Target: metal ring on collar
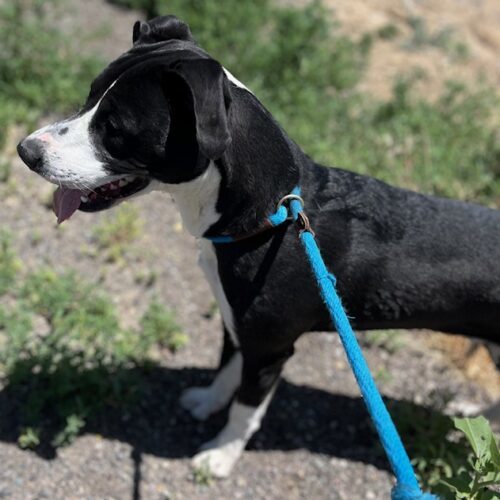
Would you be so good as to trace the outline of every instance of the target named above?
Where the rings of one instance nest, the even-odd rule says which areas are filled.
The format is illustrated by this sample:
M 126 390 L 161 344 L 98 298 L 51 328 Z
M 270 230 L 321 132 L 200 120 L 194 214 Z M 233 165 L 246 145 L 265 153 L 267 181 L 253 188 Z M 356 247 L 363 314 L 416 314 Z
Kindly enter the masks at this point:
M 280 199 L 277 205 L 277 207 L 278 211 L 280 207 L 286 202 L 290 200 L 296 200 L 300 202 L 302 206 L 303 209 L 305 205 L 303 198 L 301 196 L 294 194 L 288 194 Z

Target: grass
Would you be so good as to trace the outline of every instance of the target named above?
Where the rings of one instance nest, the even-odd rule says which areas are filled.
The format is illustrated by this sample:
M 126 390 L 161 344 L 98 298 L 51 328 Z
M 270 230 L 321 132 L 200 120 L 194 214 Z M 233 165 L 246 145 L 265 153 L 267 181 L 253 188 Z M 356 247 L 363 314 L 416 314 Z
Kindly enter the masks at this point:
M 77 49 L 54 27 L 50 12 L 61 8 L 60 2 L 37 0 L 7 0 L 0 4 L 0 38 L 2 42 L 0 53 L 0 147 L 3 143 L 9 126 L 18 122 L 32 128 L 39 117 L 46 113 L 67 112 L 81 104 L 82 97 L 86 96 L 91 78 L 97 72 L 101 65 L 96 59 L 78 55 Z
M 137 330 L 124 329 L 120 325 L 118 314 L 111 300 L 90 283 L 73 273 L 58 274 L 49 267 L 21 276 L 17 273 L 15 283 L 4 293 L 15 305 L 8 308 L 0 305 L 0 376 L 6 391 L 14 391 L 19 397 L 20 446 L 33 447 L 46 440 L 50 428 L 51 446 L 59 446 L 71 442 L 85 424 L 105 404 L 125 404 L 133 399 L 140 382 L 139 375 L 130 368 L 147 366 L 154 349 L 162 346 L 176 351 L 188 341 L 177 324 L 173 313 L 156 301 L 152 302 L 143 317 Z M 4 236 L 0 262 L 0 269 L 13 269 L 11 248 L 8 237 Z

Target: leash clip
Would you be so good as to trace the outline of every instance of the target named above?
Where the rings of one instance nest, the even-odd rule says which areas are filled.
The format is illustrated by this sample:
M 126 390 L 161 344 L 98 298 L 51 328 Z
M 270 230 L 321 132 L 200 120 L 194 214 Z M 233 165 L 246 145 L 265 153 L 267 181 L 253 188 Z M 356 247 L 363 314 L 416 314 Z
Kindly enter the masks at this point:
M 306 213 L 302 212 L 302 211 L 298 213 L 297 220 L 295 221 L 299 229 L 299 233 L 301 234 L 306 231 L 310 233 L 314 238 L 315 234 L 310 225 L 310 224 L 308 217 L 304 214 Z

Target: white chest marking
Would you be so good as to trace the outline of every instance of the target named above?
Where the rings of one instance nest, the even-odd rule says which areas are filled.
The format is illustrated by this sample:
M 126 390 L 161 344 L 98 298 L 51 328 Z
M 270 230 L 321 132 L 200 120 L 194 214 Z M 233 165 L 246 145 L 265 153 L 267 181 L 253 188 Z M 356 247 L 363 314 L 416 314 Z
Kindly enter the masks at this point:
M 229 304 L 224 291 L 222 285 L 218 271 L 218 265 L 215 250 L 213 244 L 208 240 L 199 240 L 200 251 L 199 260 L 199 264 L 202 269 L 218 303 L 224 323 L 228 331 L 235 346 L 240 346 L 237 338 L 232 310 Z
M 169 193 L 172 197 L 180 212 L 184 226 L 195 237 L 201 237 L 206 230 L 220 218 L 220 214 L 215 210 L 221 182 L 221 174 L 212 161 L 205 172 L 191 181 L 178 184 L 162 184 L 160 189 Z M 219 277 L 217 259 L 213 245 L 209 240 L 199 239 L 199 245 L 200 249 L 199 264 L 202 269 L 218 303 L 224 323 L 235 345 L 238 346 L 232 311 L 225 294 Z
M 205 231 L 220 218 L 220 214 L 216 210 L 216 206 L 221 180 L 221 176 L 219 171 L 213 162 L 211 162 L 205 172 L 198 177 L 188 182 L 177 184 L 164 184 L 161 189 L 166 191 L 171 195 L 179 210 L 184 226 L 190 234 L 196 237 L 202 236 Z

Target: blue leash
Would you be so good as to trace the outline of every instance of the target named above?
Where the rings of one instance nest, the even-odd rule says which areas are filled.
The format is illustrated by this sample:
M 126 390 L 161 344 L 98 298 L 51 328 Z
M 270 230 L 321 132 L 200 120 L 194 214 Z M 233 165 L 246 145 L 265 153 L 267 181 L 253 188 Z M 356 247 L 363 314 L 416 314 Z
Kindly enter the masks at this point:
M 360 389 L 363 398 L 388 458 L 397 481 L 391 495 L 392 500 L 438 500 L 436 496 L 421 491 L 412 466 L 401 439 L 378 390 L 335 288 L 336 279 L 327 269 L 306 216 L 303 210 L 303 202 L 300 196 L 300 188 L 296 187 L 292 192 L 280 201 L 277 211 L 268 218 L 272 226 L 277 226 L 285 222 L 289 215 L 288 211 L 283 202 L 289 200 L 289 206 L 293 220 L 301 225 L 300 238 L 320 291 L 321 295 L 343 344 L 346 354 Z M 224 236 L 210 239 L 215 243 L 228 243 L 234 240 L 229 237 Z

